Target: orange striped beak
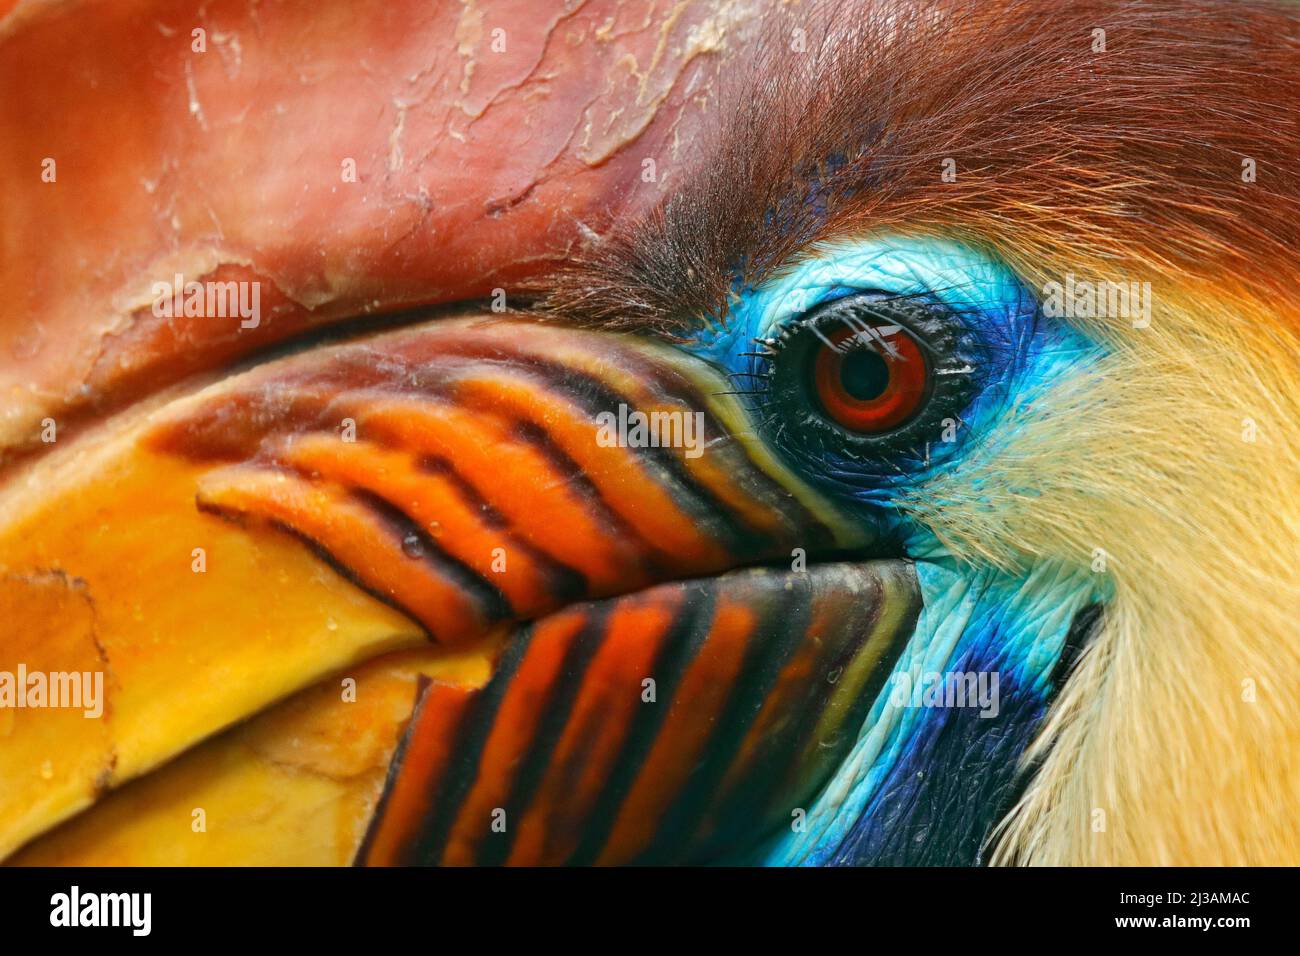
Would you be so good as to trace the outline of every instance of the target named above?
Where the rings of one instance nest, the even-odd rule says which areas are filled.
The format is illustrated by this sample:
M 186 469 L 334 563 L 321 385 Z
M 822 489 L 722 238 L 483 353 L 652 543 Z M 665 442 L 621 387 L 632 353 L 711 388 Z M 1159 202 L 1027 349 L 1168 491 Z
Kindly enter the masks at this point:
M 25 863 L 609 863 L 738 859 L 799 810 L 845 754 L 919 609 L 915 576 L 903 560 L 844 561 L 872 545 L 858 526 L 769 455 L 720 373 L 674 347 L 634 337 L 494 318 L 451 318 L 282 358 L 200 390 L 138 407 L 24 467 L 0 498 L 0 604 L 8 621 L 0 671 L 103 673 L 103 715 L 6 709 L 0 729 L 0 853 Z

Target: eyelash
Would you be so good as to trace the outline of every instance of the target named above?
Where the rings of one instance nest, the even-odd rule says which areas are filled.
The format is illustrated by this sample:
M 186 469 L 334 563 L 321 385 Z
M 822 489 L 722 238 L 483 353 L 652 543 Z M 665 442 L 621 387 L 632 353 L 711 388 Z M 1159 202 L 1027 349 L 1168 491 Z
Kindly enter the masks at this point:
M 899 460 L 926 456 L 926 444 L 938 438 L 946 420 L 956 419 L 978 391 L 984 363 L 977 337 L 954 310 L 925 296 L 893 294 L 875 291 L 855 291 L 821 303 L 807 311 L 780 321 L 770 336 L 756 340 L 760 349 L 745 354 L 750 360 L 749 371 L 738 373 L 738 390 L 752 395 L 763 421 L 788 453 L 814 463 L 837 459 L 851 462 L 855 471 L 871 470 L 874 462 L 882 473 L 898 473 Z M 870 315 L 873 327 L 883 329 L 882 321 L 898 326 L 927 353 L 928 374 L 927 391 L 915 415 L 888 430 L 866 434 L 852 432 L 828 418 L 807 386 L 809 358 L 825 348 L 837 328 L 848 328 L 859 339 L 864 332 L 860 314 Z

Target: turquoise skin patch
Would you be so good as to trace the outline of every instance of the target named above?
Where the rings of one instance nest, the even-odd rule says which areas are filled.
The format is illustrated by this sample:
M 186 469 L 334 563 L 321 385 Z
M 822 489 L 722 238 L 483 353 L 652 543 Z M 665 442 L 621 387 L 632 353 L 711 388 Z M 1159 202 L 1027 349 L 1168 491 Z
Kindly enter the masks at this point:
M 947 307 L 983 341 L 986 358 L 977 372 L 983 377 L 979 393 L 946 435 L 939 435 L 901 469 L 895 469 L 887 488 L 878 481 L 864 481 L 857 498 L 887 508 L 902 488 L 916 486 L 954 460 L 971 441 L 993 439 L 994 425 L 1004 426 L 1008 407 L 1029 402 L 1063 375 L 1101 354 L 1101 346 L 1067 324 L 1041 316 L 1036 298 L 1006 265 L 982 251 L 959 242 L 931 237 L 910 237 L 894 235 L 814 246 L 810 255 L 757 288 L 741 292 L 725 325 L 716 322 L 705 327 L 687 348 L 730 373 L 747 386 L 763 371 L 763 361 L 752 356 L 757 341 L 772 338 L 785 323 L 796 322 L 805 311 L 859 291 L 922 297 Z M 854 468 L 851 460 L 825 463 L 837 475 Z
M 877 291 L 901 295 L 928 295 L 957 311 L 982 316 L 985 321 L 1009 327 L 1017 315 L 1037 305 L 1008 268 L 963 243 L 930 237 L 881 236 L 816 245 L 807 258 L 755 289 L 742 291 L 724 328 L 716 324 L 698 337 L 694 351 L 728 368 L 739 368 L 738 354 L 750 350 L 753 339 L 769 337 L 779 324 L 828 301 L 858 291 Z

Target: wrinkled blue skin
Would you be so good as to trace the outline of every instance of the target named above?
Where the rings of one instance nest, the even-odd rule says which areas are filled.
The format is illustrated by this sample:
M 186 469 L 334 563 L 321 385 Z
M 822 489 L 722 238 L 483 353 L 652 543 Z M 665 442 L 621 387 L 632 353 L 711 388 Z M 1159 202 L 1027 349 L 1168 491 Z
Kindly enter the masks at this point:
M 975 442 L 993 442 L 1017 426 L 1017 408 L 1101 355 L 1101 347 L 1073 328 L 1042 316 L 1036 300 L 1007 267 L 976 248 L 935 238 L 884 236 L 819 248 L 816 255 L 755 289 L 742 289 L 725 326 L 710 326 L 689 348 L 733 375 L 739 389 L 748 388 L 767 360 L 743 355 L 785 323 L 822 302 L 861 291 L 927 296 L 951 309 L 976 334 L 987 355 L 977 372 L 978 392 L 961 416 L 956 440 L 890 456 L 889 463 L 842 459 L 799 465 L 803 476 L 846 504 L 884 540 L 895 542 L 916 565 L 924 606 L 915 631 L 864 723 L 852 752 L 806 811 L 804 826 L 778 836 L 753 861 L 776 865 L 896 864 L 975 864 L 983 861 L 986 838 L 1016 792 L 1020 758 L 1050 704 L 1068 631 L 1078 611 L 1105 598 L 1101 579 L 1086 567 L 1039 562 L 1015 573 L 975 567 L 954 560 L 930 532 L 901 515 L 893 506 L 900 494 L 957 465 Z M 898 706 L 891 691 L 903 671 L 917 683 L 926 672 L 998 672 L 999 714 L 982 718 L 976 708 Z M 763 418 L 762 395 L 740 396 Z

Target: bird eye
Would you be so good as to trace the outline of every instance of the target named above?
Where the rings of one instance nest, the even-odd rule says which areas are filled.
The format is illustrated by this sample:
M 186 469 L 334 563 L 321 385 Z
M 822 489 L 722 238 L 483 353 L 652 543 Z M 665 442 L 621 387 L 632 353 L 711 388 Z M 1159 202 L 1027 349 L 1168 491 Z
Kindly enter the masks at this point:
M 952 309 L 929 299 L 877 292 L 855 292 L 822 304 L 785 322 L 766 341 L 759 387 L 777 413 L 771 420 L 781 422 L 778 444 L 797 443 L 794 453 L 816 456 L 837 450 L 857 460 L 925 451 L 926 443 L 937 441 L 947 419 L 959 415 L 977 391 L 981 353 L 975 336 Z
M 850 327 L 844 326 L 827 335 L 813 354 L 810 389 L 826 417 L 849 431 L 864 434 L 881 434 L 900 426 L 913 417 L 924 403 L 930 387 L 930 367 L 917 340 L 900 325 L 868 320 Z

